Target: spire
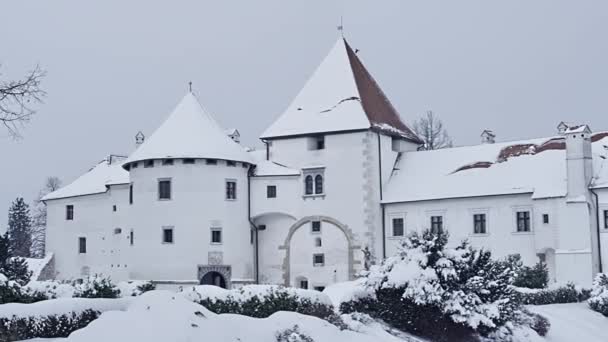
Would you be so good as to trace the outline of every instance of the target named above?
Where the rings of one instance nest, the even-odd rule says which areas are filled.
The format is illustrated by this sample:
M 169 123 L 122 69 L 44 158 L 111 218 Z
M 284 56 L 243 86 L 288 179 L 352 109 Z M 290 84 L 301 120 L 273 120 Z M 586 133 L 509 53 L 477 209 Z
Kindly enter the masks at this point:
M 284 113 L 263 133 L 261 138 L 266 139 L 289 136 L 331 132 L 374 129 L 390 135 L 399 136 L 418 143 L 422 142 L 413 131 L 401 121 L 399 115 L 373 78 L 344 38 L 340 37 L 326 57 Z
M 250 162 L 249 156 L 241 146 L 228 137 L 216 121 L 202 107 L 192 92 L 188 92 L 166 120 L 152 135 L 143 142 L 128 159 L 125 164 L 126 165 L 132 162 L 150 159 L 181 158 L 210 158 L 246 162 Z

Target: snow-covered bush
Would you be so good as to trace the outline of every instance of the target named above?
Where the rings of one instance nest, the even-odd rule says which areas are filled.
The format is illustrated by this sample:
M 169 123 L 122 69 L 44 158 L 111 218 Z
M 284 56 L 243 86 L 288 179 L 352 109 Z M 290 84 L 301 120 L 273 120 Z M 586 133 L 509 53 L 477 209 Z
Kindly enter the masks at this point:
M 9 317 L 0 317 L 0 341 L 12 341 L 27 340 L 35 338 L 55 338 L 66 337 L 76 330 L 83 328 L 92 321 L 99 317 L 100 312 L 92 310 L 85 310 L 83 312 L 42 316 L 37 316 L 19 317 L 15 316 Z
M 514 254 L 507 257 L 504 262 L 508 263 L 515 273 L 515 277 L 513 283 L 514 286 L 525 288 L 539 289 L 546 288 L 548 283 L 549 278 L 548 269 L 545 263 L 540 261 L 531 267 L 523 265 L 520 254 Z
M 571 303 L 582 302 L 588 299 L 591 291 L 580 287 L 572 283 L 568 283 L 565 285 L 555 285 L 545 289 L 514 288 L 517 300 L 521 303 L 527 305 L 543 305 L 552 304 Z
M 66 298 L 70 298 L 74 296 L 75 289 L 73 285 L 69 283 L 64 282 L 52 281 L 30 281 L 26 286 L 22 287 L 22 291 L 30 296 L 35 295 L 42 297 L 45 299 Z
M 208 286 L 202 285 L 187 289 L 182 293 L 185 297 L 204 306 L 211 311 L 219 314 L 224 313 L 230 313 L 259 318 L 265 318 L 279 311 L 291 311 L 326 319 L 334 316 L 332 303 L 327 296 L 318 291 L 299 289 L 270 285 L 250 285 L 234 290 L 227 290 L 214 286 Z
M 120 297 L 138 296 L 146 292 L 151 291 L 157 289 L 154 283 L 150 281 L 124 281 L 118 283 L 117 286 L 120 292 Z
M 588 301 L 590 307 L 594 310 L 601 313 L 605 316 L 608 316 L 608 275 L 603 273 L 598 273 L 595 278 L 593 284 L 589 300 Z
M 85 278 L 80 282 L 74 282 L 74 297 L 91 298 L 118 298 L 120 294 L 119 289 L 112 283 L 111 278 L 97 274 Z
M 437 341 L 457 341 L 477 340 L 479 335 L 486 336 L 506 326 L 517 325 L 518 317 L 525 315 L 516 299 L 512 286 L 515 271 L 506 263 L 493 260 L 489 251 L 474 249 L 466 241 L 455 248 L 447 248 L 448 233 L 442 232 L 435 234 L 427 230 L 421 235 L 415 233 L 405 239 L 398 253 L 394 256 L 388 258 L 380 265 L 372 267 L 366 276 L 366 285 L 375 291 L 375 296 L 344 303 L 340 306 L 343 312 L 361 311 L 383 320 L 398 328 L 419 335 L 429 337 Z
M 276 334 L 276 342 L 314 342 L 314 340 L 309 336 L 301 332 L 298 325 L 294 325 L 292 328 L 286 329 L 281 331 Z
M 42 293 L 37 291 L 24 289 L 18 282 L 8 279 L 4 274 L 0 273 L 0 304 L 13 303 L 31 303 L 47 299 L 47 297 Z

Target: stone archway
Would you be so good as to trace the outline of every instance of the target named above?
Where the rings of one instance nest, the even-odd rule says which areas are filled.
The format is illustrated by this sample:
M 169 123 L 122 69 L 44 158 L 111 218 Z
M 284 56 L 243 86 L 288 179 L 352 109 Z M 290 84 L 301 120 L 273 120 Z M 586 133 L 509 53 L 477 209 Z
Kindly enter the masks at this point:
M 207 273 L 201 278 L 200 283 L 202 285 L 211 285 L 223 288 L 226 288 L 226 281 L 224 277 L 221 273 L 213 271 Z
M 198 265 L 198 277 L 200 284 L 209 285 L 214 285 L 219 282 L 220 285 L 223 284 L 224 286 L 219 286 L 229 289 L 231 288 L 231 266 L 213 265 Z M 202 282 L 205 281 L 205 283 Z
M 283 262 L 283 278 L 285 287 L 290 285 L 290 248 L 291 240 L 295 232 L 307 223 L 314 221 L 318 221 L 330 223 L 343 232 L 346 238 L 348 246 L 348 276 L 349 280 L 354 279 L 355 271 L 354 265 L 362 262 L 354 260 L 355 251 L 360 250 L 360 246 L 354 244 L 354 237 L 352 232 L 348 226 L 330 217 L 324 216 L 308 216 L 302 218 L 293 224 L 290 228 L 283 245 L 278 247 L 281 250 L 285 250 L 286 253 Z

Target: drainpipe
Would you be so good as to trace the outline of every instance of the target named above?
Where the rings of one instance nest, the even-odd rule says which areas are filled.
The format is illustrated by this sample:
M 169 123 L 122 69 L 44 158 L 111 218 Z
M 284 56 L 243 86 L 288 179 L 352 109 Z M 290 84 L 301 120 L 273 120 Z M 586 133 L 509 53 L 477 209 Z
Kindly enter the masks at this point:
M 603 274 L 602 255 L 601 243 L 600 224 L 600 216 L 599 201 L 599 197 L 597 193 L 591 188 L 589 188 L 590 192 L 594 195 L 595 199 L 596 218 L 597 240 L 598 256 L 599 272 Z
M 378 165 L 379 169 L 379 184 L 380 200 L 382 220 L 381 219 L 382 237 L 382 256 L 384 260 L 386 257 L 386 238 L 385 215 L 385 207 L 383 203 L 382 204 L 383 194 L 382 169 L 382 164 L 381 141 L 381 137 L 379 132 L 377 132 L 378 142 L 378 153 L 379 161 Z
M 253 221 L 251 217 L 251 178 L 255 170 L 255 166 L 251 165 L 248 171 L 247 180 L 248 204 L 248 218 L 250 225 L 250 229 L 253 229 L 255 238 L 254 243 L 254 265 L 255 283 L 259 285 L 259 256 L 258 233 L 258 228 Z
M 266 160 L 271 160 L 269 159 L 270 153 L 270 145 L 268 141 L 266 139 L 264 142 L 266 149 Z

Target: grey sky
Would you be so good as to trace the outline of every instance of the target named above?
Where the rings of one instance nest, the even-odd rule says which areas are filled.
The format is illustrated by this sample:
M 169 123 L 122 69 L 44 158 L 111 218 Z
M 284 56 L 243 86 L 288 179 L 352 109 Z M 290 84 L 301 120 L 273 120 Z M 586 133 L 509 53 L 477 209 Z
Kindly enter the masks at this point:
M 347 38 L 407 122 L 429 109 L 436 111 L 458 145 L 477 143 L 482 129 L 494 129 L 500 140 L 505 140 L 552 135 L 559 120 L 589 123 L 594 130 L 608 130 L 608 43 L 608 2 L 604 0 L 414 1 L 393 0 L 375 1 L 132 1 L 51 1 L 4 1 L 0 9 L 0 60 L 3 77 L 17 78 L 38 62 L 49 73 L 42 86 L 49 94 L 31 123 L 22 130 L 23 140 L 12 141 L 0 130 L 0 227 L 6 226 L 6 210 L 13 199 L 20 195 L 31 201 L 48 175 L 56 175 L 68 183 L 110 153 L 127 154 L 133 149 L 135 132 L 142 130 L 148 135 L 162 122 L 186 91 L 190 79 L 201 102 L 226 127 L 238 127 L 246 144 L 257 144 L 257 136 L 284 110 L 338 37 L 336 27 L 343 13 Z

